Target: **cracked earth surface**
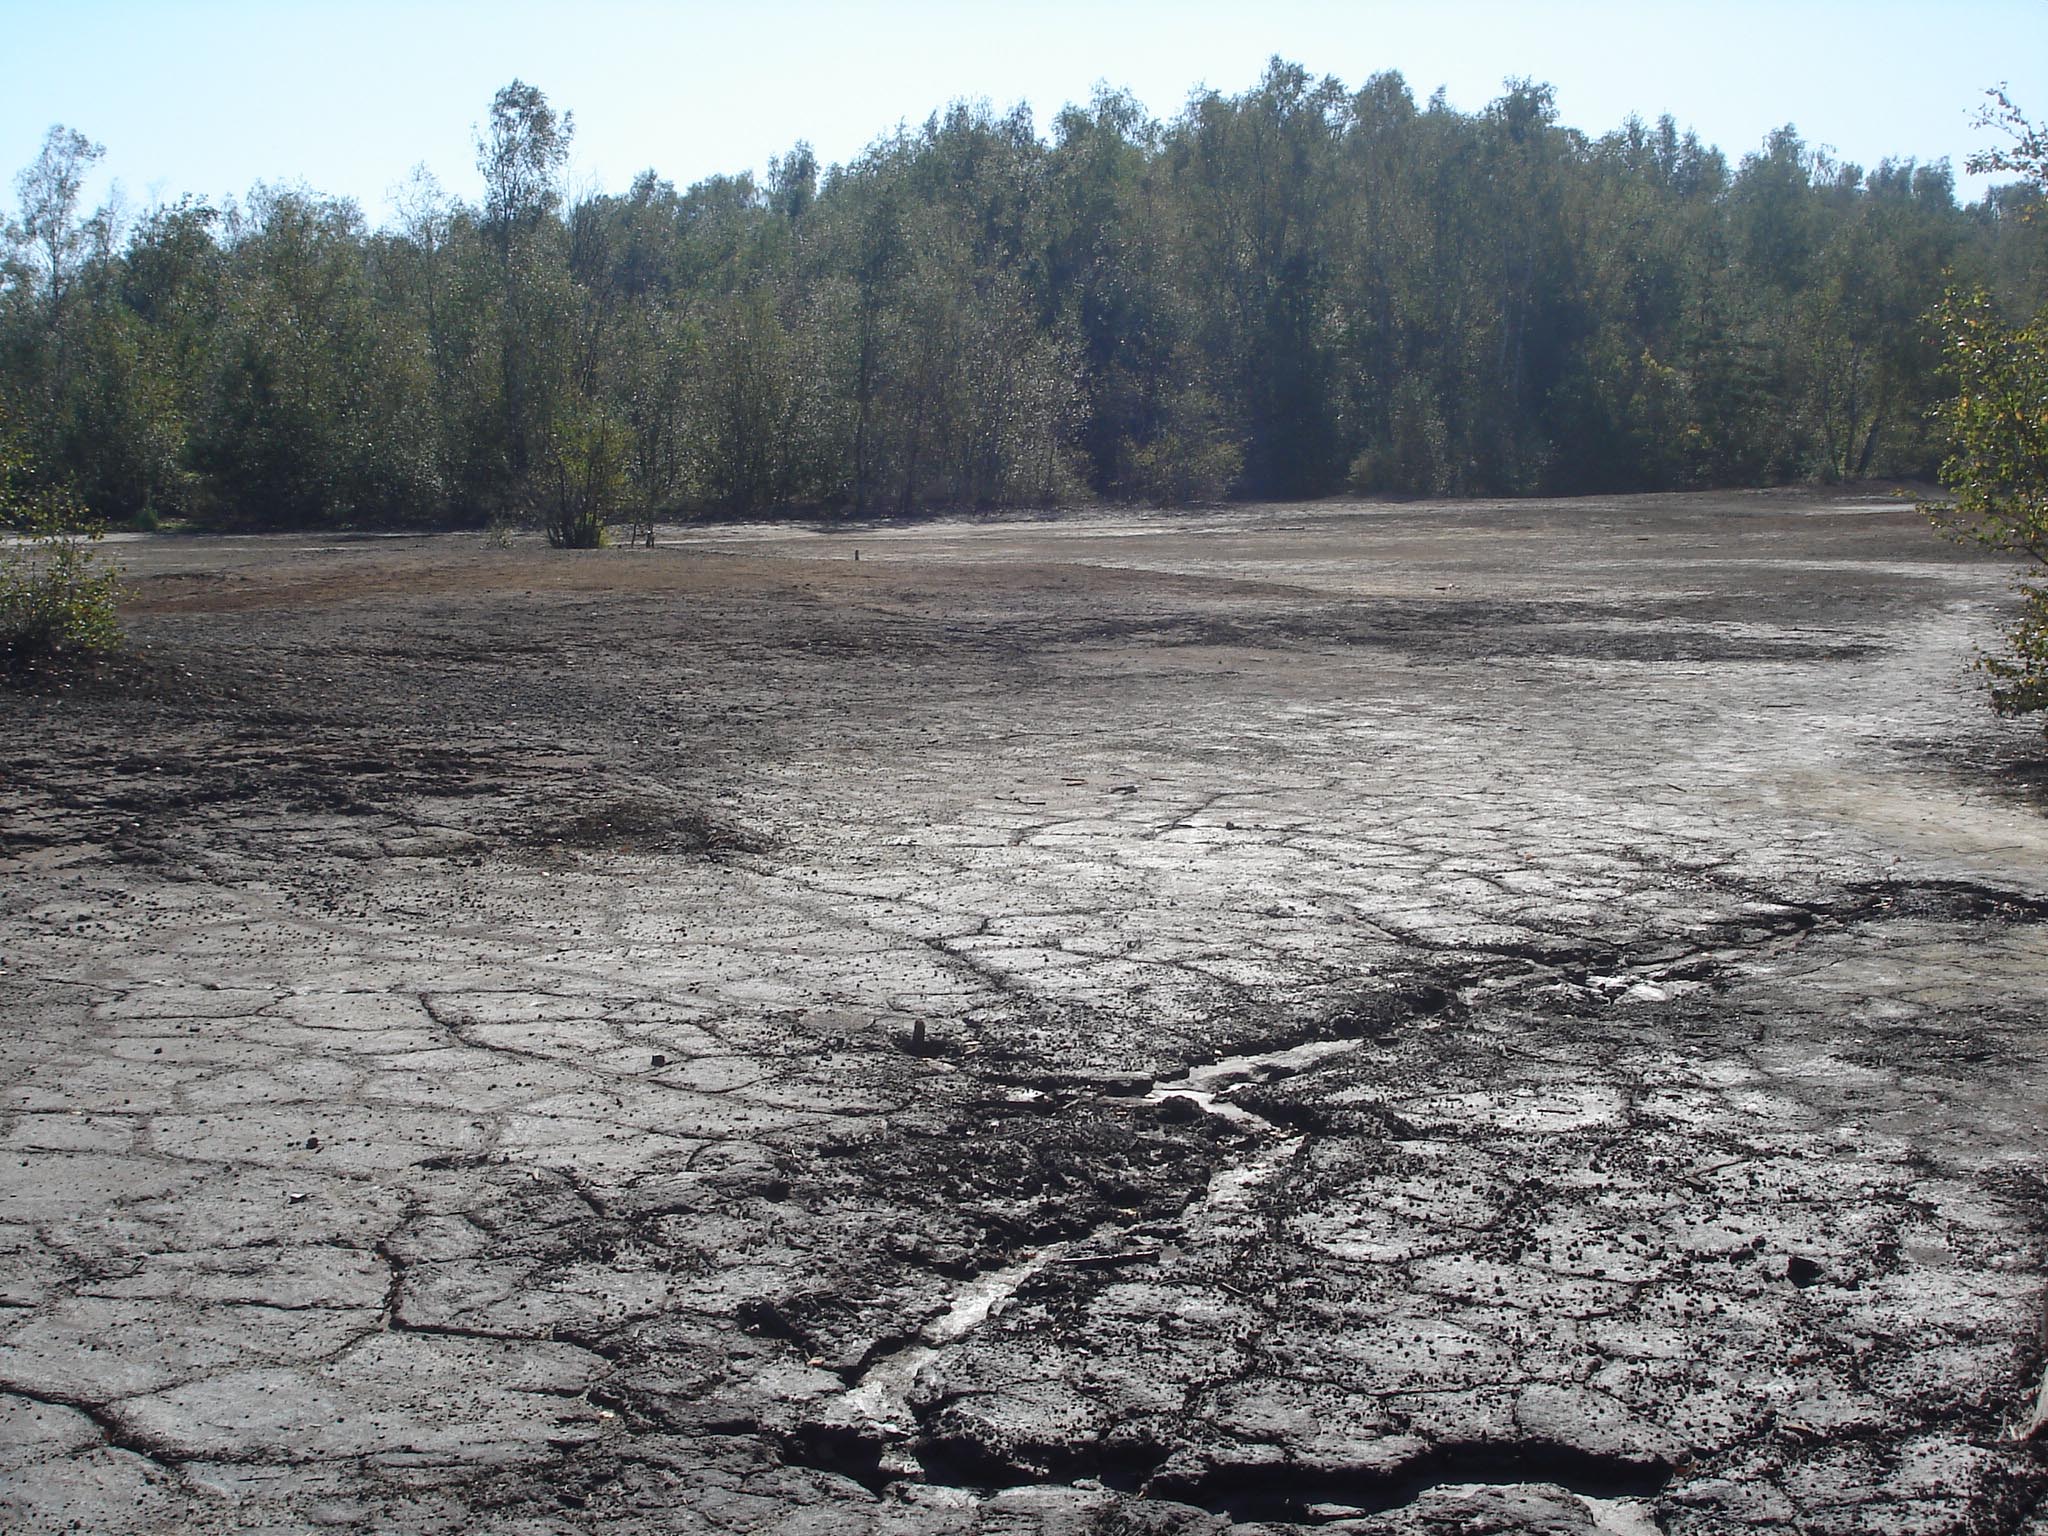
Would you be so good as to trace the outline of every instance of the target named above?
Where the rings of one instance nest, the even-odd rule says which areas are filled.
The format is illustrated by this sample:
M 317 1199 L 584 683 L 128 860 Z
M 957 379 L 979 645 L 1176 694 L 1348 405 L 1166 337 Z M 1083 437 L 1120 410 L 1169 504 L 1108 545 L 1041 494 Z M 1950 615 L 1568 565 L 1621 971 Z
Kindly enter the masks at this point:
M 84 693 L 0 696 L 0 1519 L 20 1531 L 209 1532 L 2026 1532 L 2039 1536 L 2048 1003 L 2048 839 L 2030 732 L 1993 721 L 1962 666 L 1999 619 L 2009 572 L 1937 543 L 1897 500 L 1784 494 L 960 521 L 835 533 L 755 526 L 667 532 L 662 548 L 570 554 L 468 539 L 141 539 L 117 545 L 147 666 Z

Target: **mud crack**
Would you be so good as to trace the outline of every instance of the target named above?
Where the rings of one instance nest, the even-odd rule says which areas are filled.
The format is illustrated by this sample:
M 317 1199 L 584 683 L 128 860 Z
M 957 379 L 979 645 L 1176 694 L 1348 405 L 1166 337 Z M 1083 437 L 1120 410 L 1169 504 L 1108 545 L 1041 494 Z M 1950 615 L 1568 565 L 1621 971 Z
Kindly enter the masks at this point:
M 1700 932 L 1523 954 L 1436 950 L 1426 972 L 1370 988 L 1290 1032 L 1282 1043 L 1191 1064 L 1170 1078 L 1093 1085 L 1167 1121 L 1209 1123 L 1217 1156 L 1207 1185 L 1172 1214 L 1104 1220 L 1082 1235 L 1026 1251 L 962 1281 L 930 1322 L 865 1358 L 846 1389 L 777 1437 L 787 1461 L 853 1478 L 878 1493 L 894 1484 L 941 1485 L 987 1493 L 1007 1487 L 1092 1479 L 1108 1488 L 1193 1505 L 1233 1519 L 1313 1525 L 1400 1509 L 1455 1487 L 1543 1484 L 1588 1501 L 1643 1501 L 1663 1497 L 1678 1464 L 1677 1452 L 1626 1444 L 1608 1450 L 1546 1435 L 1538 1424 L 1504 1436 L 1375 1439 L 1380 1459 L 1308 1467 L 1275 1444 L 1264 1458 L 1251 1443 L 1218 1457 L 1174 1445 L 1140 1423 L 1017 1452 L 983 1436 L 979 1419 L 947 1412 L 965 1400 L 958 1389 L 933 1389 L 949 1358 L 1055 1270 L 1099 1275 L 1106 1286 L 1143 1272 L 1203 1208 L 1249 1207 L 1254 1189 L 1293 1163 L 1332 1126 L 1288 1089 L 1419 1023 L 1455 1023 L 1482 1009 L 1508 1008 L 1533 1021 L 1628 1001 L 1647 1006 L 1730 981 L 1747 959 L 1818 932 L 1889 920 L 2012 925 L 2048 922 L 2048 901 L 1960 881 L 1884 882 L 1847 886 L 1831 901 L 1798 903 L 1758 897 L 1758 910 Z M 1666 1288 L 1654 1267 L 1636 1276 L 1624 1246 L 1608 1265 L 1569 1254 L 1555 1286 L 1589 1288 L 1583 1316 L 1615 1318 Z M 1397 1115 L 1368 1109 L 1341 1118 L 1346 1135 L 1380 1140 L 1420 1135 Z M 1803 1291 L 1840 1280 L 1796 1253 L 1782 1268 L 1783 1283 Z M 1217 1275 L 1216 1289 L 1250 1301 L 1251 1294 Z M 1605 1286 L 1617 1294 L 1611 1306 L 1596 1305 L 1590 1293 Z M 1082 1080 L 1060 1081 L 1052 1092 L 1084 1090 Z

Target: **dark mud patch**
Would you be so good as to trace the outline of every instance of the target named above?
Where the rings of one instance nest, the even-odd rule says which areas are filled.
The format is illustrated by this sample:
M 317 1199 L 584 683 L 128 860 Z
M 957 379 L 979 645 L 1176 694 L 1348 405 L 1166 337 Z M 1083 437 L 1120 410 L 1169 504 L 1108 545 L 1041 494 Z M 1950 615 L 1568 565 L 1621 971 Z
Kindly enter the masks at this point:
M 882 1199 L 900 1211 L 917 1214 L 914 1224 L 876 1233 L 876 1249 L 946 1274 L 966 1276 L 1000 1264 L 1020 1251 L 1084 1236 L 1103 1228 L 1174 1218 L 1200 1195 L 1220 1157 L 1217 1124 L 1202 1119 L 1172 1124 L 1143 1102 L 1048 1101 L 1041 1091 L 1023 1090 L 1023 1103 L 988 1098 L 965 1107 L 964 1122 L 892 1128 L 858 1142 L 830 1145 L 818 1194 L 831 1199 Z
M 1145 1484 L 1146 1494 L 1204 1508 L 1237 1521 L 1265 1521 L 1312 1525 L 1384 1512 L 1414 1504 L 1428 1491 L 1449 1486 L 1543 1484 L 1580 1496 L 1603 1499 L 1647 1499 L 1656 1497 L 1669 1482 L 1673 1468 L 1664 1461 L 1595 1454 L 1569 1445 L 1528 1440 L 1443 1444 L 1390 1467 L 1307 1467 L 1284 1460 L 1203 1467 L 1182 1472 L 1162 1471 Z
M 156 863 L 179 859 L 186 843 L 210 826 L 235 826 L 248 854 L 261 854 L 265 823 L 312 817 L 407 819 L 423 803 L 456 801 L 493 792 L 491 763 L 464 749 L 370 740 L 294 737 L 258 727 L 215 734 L 198 727 L 179 732 L 183 741 L 158 741 L 149 753 L 118 749 L 83 752 L 59 763 L 34 752 L 11 752 L 0 760 L 0 857 L 18 857 L 44 848 L 104 847 L 117 861 Z
M 1368 603 L 1282 614 L 1139 617 L 1105 620 L 1083 628 L 1074 638 L 1090 643 L 1138 640 L 1162 645 L 1265 649 L 1310 645 L 1400 649 L 1435 660 L 1458 661 L 1510 658 L 1676 663 L 1844 661 L 1880 654 L 1884 648 L 1856 633 L 1692 614 L 1685 606 L 1453 599 L 1431 601 L 1391 598 Z
M 1996 736 L 1966 741 L 1943 738 L 1908 737 L 1895 740 L 1892 748 L 1908 762 L 1924 766 L 1970 788 L 1991 791 L 2004 800 L 2039 812 L 2048 810 L 2048 739 L 2039 725 L 2016 723 L 2007 724 Z
M 1914 882 L 1887 881 L 1859 883 L 1850 887 L 1848 897 L 1833 910 L 1838 919 L 1914 918 L 1947 923 L 2028 926 L 2048 922 L 2048 900 L 2014 891 L 1997 889 L 1970 882 L 1934 880 Z
M 527 822 L 515 831 L 517 841 L 531 848 L 599 853 L 685 855 L 758 854 L 770 851 L 773 843 L 763 835 L 695 808 L 666 806 L 646 799 L 614 798 L 585 809 Z
M 490 766 L 475 754 L 455 749 L 362 741 L 281 740 L 266 732 L 248 732 L 217 739 L 202 748 L 160 748 L 149 753 L 119 752 L 85 755 L 55 772 L 41 759 L 22 755 L 4 763 L 14 783 L 38 786 L 54 802 L 67 808 L 162 814 L 264 800 L 325 809 L 353 809 L 407 795 L 455 797 L 487 790 Z
M 0 651 L 0 689 L 25 697 L 106 705 L 137 701 L 216 705 L 243 700 L 245 693 L 241 678 L 193 659 L 130 644 L 110 652 L 68 652 L 31 659 Z
M 1468 980 L 1449 969 L 1381 978 L 1372 985 L 1352 991 L 1318 1013 L 1297 1039 L 1287 1038 L 1267 1040 L 1266 1046 L 1285 1046 L 1314 1040 L 1377 1039 L 1414 1020 L 1457 1015 L 1465 1008 L 1458 991 Z

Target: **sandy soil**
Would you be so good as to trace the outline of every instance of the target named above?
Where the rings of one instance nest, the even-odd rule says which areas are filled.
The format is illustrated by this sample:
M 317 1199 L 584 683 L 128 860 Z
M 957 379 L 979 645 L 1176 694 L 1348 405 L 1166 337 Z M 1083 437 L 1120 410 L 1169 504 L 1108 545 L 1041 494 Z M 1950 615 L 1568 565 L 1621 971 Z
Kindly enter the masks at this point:
M 2048 1088 L 2048 841 L 2034 731 L 1991 718 L 1965 663 L 2001 613 L 2010 571 L 1939 544 L 1896 498 L 1771 494 L 947 521 L 891 528 L 664 530 L 661 548 L 569 554 L 472 538 L 137 539 L 116 545 L 145 664 L 111 683 L 0 701 L 0 1517 L 22 1531 L 275 1532 L 2048 1532 L 2037 1449 Z

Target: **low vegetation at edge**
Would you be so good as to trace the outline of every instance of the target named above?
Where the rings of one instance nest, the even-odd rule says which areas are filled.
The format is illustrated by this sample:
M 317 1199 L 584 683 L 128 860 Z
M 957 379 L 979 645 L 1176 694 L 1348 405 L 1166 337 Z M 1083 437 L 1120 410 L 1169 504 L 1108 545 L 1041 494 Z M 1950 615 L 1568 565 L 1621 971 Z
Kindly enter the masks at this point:
M 119 648 L 123 636 L 115 612 L 117 577 L 99 561 L 92 546 L 101 535 L 96 525 L 63 491 L 37 484 L 19 449 L 8 442 L 0 420 L 0 676 L 18 680 L 81 661 L 93 660 Z

